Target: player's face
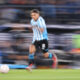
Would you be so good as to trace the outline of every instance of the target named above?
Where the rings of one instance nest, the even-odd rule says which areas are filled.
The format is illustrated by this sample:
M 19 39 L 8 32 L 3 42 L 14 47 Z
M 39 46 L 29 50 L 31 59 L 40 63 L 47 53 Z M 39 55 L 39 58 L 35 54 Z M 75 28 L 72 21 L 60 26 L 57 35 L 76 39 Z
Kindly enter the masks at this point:
M 35 21 L 39 18 L 39 14 L 37 13 L 31 13 L 31 18 L 35 20 Z

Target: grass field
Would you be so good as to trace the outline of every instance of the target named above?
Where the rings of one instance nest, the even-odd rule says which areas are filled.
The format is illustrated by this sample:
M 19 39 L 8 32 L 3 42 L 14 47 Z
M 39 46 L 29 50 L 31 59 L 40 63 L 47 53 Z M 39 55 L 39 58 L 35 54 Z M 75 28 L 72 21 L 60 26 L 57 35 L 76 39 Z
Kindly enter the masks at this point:
M 42 70 L 44 69 L 39 70 L 41 69 L 36 69 L 32 71 L 32 73 L 29 72 L 23 69 L 24 70 L 19 70 L 15 69 L 17 70 L 13 69 L 15 70 L 10 70 L 9 73 L 5 74 L 1 74 L 0 72 L 0 80 L 80 80 L 80 70 L 76 69 L 78 70 L 74 70 L 70 69 L 72 70 L 68 69 L 55 69 L 57 70 L 50 69 L 46 69 Z

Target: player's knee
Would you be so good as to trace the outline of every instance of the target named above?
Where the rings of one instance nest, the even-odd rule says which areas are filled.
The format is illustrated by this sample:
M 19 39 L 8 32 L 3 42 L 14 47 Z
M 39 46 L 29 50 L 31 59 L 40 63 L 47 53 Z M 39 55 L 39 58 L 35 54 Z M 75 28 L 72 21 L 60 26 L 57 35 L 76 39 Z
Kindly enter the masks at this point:
M 44 57 L 47 58 L 48 58 L 49 54 L 47 51 L 45 54 L 44 52 Z
M 31 54 L 35 52 L 36 50 L 34 45 L 30 45 L 29 49 L 29 53 L 31 53 Z

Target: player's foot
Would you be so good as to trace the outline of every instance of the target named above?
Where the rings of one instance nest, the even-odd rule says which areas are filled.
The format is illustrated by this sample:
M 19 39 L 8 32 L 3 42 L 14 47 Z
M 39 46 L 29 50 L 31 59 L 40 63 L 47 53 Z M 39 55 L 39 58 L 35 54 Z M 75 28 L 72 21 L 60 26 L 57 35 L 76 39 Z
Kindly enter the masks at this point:
M 54 54 L 52 58 L 54 62 L 53 63 L 52 68 L 57 68 L 57 58 L 55 54 Z
M 32 72 L 32 64 L 30 64 L 27 68 L 26 66 L 26 70 L 29 70 L 27 71 Z

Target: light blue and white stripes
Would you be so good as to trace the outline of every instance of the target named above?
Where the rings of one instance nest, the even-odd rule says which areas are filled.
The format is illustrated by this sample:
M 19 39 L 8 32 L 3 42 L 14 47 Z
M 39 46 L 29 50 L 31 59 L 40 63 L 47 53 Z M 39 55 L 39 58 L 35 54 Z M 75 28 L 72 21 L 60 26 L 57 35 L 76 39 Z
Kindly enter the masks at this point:
M 32 20 L 34 19 L 31 20 L 31 24 L 33 28 L 33 42 L 36 40 L 41 41 L 39 40 L 48 39 L 46 26 L 44 19 L 40 16 L 37 21 Z M 41 33 L 40 28 L 44 28 L 44 31 L 42 32 Z

